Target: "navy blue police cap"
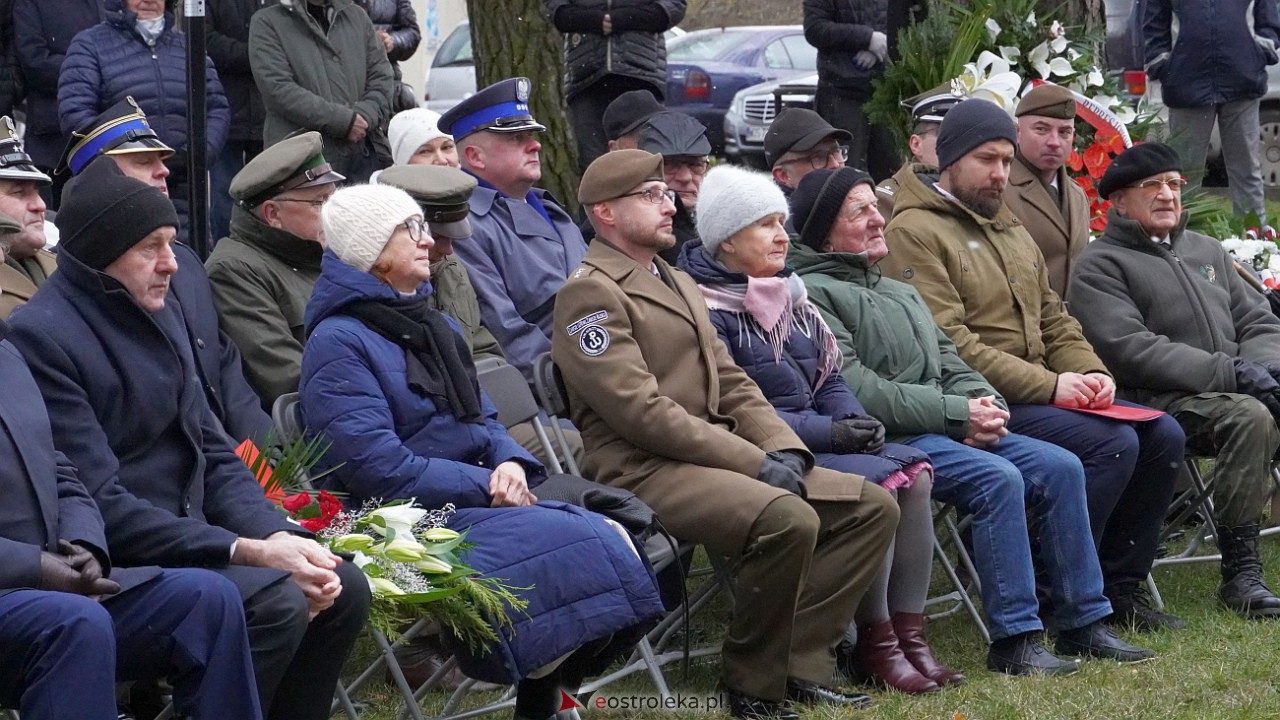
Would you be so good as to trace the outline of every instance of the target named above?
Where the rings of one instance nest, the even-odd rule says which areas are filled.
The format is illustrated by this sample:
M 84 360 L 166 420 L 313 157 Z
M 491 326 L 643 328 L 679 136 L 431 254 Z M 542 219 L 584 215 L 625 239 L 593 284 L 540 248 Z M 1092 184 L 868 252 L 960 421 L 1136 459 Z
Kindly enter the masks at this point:
M 452 136 L 456 142 L 470 134 L 482 131 L 509 133 L 525 131 L 546 131 L 545 127 L 536 121 L 530 113 L 529 106 L 531 83 L 527 77 L 517 77 L 494 83 L 461 102 L 442 115 L 438 123 L 439 130 Z
M 74 175 L 78 174 L 94 159 L 100 155 L 111 155 L 144 152 L 160 152 L 165 159 L 173 154 L 174 150 L 162 142 L 133 98 L 128 96 L 99 115 L 90 126 L 74 131 L 55 174 L 61 174 L 68 170 Z

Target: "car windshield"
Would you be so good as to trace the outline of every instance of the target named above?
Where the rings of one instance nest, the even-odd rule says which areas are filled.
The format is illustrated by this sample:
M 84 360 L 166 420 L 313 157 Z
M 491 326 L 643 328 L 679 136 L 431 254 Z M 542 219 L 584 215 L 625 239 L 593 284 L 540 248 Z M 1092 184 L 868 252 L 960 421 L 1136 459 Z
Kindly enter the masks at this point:
M 698 34 L 690 33 L 679 38 L 668 45 L 668 60 L 681 61 L 699 61 L 712 60 L 747 40 L 755 32 L 747 30 L 727 31 Z
M 446 39 L 441 45 L 432 62 L 432 67 L 439 67 L 455 65 L 469 65 L 473 63 L 472 46 L 468 23 L 458 26 Z

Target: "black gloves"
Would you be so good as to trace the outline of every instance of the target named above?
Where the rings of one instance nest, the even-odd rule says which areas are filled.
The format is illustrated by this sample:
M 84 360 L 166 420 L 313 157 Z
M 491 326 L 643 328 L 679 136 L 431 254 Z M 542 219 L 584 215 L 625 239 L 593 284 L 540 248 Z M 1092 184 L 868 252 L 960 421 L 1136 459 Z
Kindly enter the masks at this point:
M 40 574 L 39 589 L 63 592 L 94 597 L 114 594 L 120 591 L 120 585 L 103 577 L 101 565 L 93 554 L 85 548 L 60 540 L 57 553 L 42 552 L 40 559 Z
M 879 452 L 884 448 L 885 428 L 881 422 L 869 416 L 858 416 L 832 422 L 831 439 L 832 451 L 837 454 L 867 453 L 874 454 Z
M 1280 384 L 1265 365 L 1241 358 L 1233 358 L 1237 387 L 1237 392 L 1255 397 L 1264 404 L 1275 419 L 1280 423 Z
M 756 478 L 771 486 L 791 492 L 803 498 L 807 496 L 803 480 L 807 462 L 803 455 L 790 451 L 768 452 Z

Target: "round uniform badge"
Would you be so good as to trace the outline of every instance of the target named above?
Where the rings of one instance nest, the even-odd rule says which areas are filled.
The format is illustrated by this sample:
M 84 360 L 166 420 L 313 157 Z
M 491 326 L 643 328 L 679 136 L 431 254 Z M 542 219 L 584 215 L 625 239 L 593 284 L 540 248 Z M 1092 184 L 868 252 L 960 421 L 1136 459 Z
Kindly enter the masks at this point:
M 610 340 L 608 332 L 602 327 L 598 325 L 592 325 L 582 329 L 579 343 L 581 351 L 588 356 L 595 357 L 604 353 L 609 346 Z

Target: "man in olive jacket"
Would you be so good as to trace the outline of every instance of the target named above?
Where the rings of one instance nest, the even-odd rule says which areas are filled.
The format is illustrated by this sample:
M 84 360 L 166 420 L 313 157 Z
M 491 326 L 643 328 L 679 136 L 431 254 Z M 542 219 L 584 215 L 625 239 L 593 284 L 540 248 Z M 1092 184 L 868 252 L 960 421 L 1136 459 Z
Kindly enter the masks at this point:
M 1060 445 L 1078 455 L 1084 464 L 1091 528 L 1116 619 L 1143 627 L 1181 626 L 1181 621 L 1153 610 L 1138 591 L 1154 560 L 1163 519 L 1172 497 L 1176 466 L 1183 461 L 1184 437 L 1179 425 L 1168 415 L 1133 424 L 1076 410 L 1111 411 L 1115 383 L 1050 285 L 1042 254 L 1002 198 L 1016 146 L 1014 122 L 1002 108 L 986 100 L 968 99 L 951 109 L 942 122 L 936 146 L 940 174 L 937 183 L 928 184 L 917 175 L 905 176 L 886 235 L 889 254 L 881 263 L 886 276 L 902 279 L 915 287 L 930 308 L 938 325 L 955 344 L 960 358 L 984 376 L 1010 404 L 1009 430 Z
M 1180 204 L 1181 163 L 1174 149 L 1154 142 L 1132 147 L 1117 157 L 1098 185 L 1101 195 L 1114 203 L 1103 235 L 1083 252 L 1072 276 L 1069 294 L 1087 337 L 1114 373 L 1123 396 L 1166 410 L 1182 425 L 1191 449 L 1217 459 L 1212 488 L 1222 562 L 1222 583 L 1217 594 L 1224 605 L 1248 618 L 1280 617 L 1280 601 L 1264 584 L 1257 544 L 1262 511 L 1271 487 L 1270 466 L 1280 444 L 1280 383 L 1280 320 L 1270 312 L 1267 301 L 1236 273 L 1230 255 L 1217 240 L 1186 229 L 1187 217 Z
M 244 372 L 268 413 L 279 396 L 297 391 L 304 338 L 304 312 L 320 271 L 320 260 L 323 250 L 320 235 L 320 207 L 345 177 L 332 171 L 323 154 L 320 134 L 313 131 L 293 137 L 271 146 L 252 160 L 232 180 L 229 191 L 236 204 L 232 212 L 231 234 L 216 245 L 205 265 L 222 329 L 242 351 Z
M 390 151 L 385 132 L 391 113 L 393 74 L 383 43 L 379 40 L 366 12 L 350 0 L 281 0 L 278 5 L 260 10 L 252 16 L 249 38 L 251 68 L 267 111 L 263 135 L 264 144 L 268 147 L 300 129 L 319 131 L 324 139 L 324 153 L 335 171 L 357 182 L 366 181 L 373 170 L 390 165 Z
M 737 577 L 734 609 L 723 645 L 722 680 L 728 691 L 730 715 L 741 718 L 798 718 L 785 702 L 863 706 L 870 700 L 827 688 L 835 669 L 835 648 L 875 572 L 897 522 L 898 510 L 884 490 L 855 476 L 813 467 L 813 456 L 764 398 L 756 384 L 732 361 L 717 334 L 695 283 L 656 254 L 676 241 L 670 223 L 676 209 L 663 179 L 663 157 L 638 150 L 617 150 L 598 157 L 584 176 L 578 195 L 598 233 L 586 256 L 556 296 L 551 354 L 566 380 L 572 416 L 588 450 L 584 471 L 597 481 L 629 489 L 651 505 L 674 536 L 735 560 Z

